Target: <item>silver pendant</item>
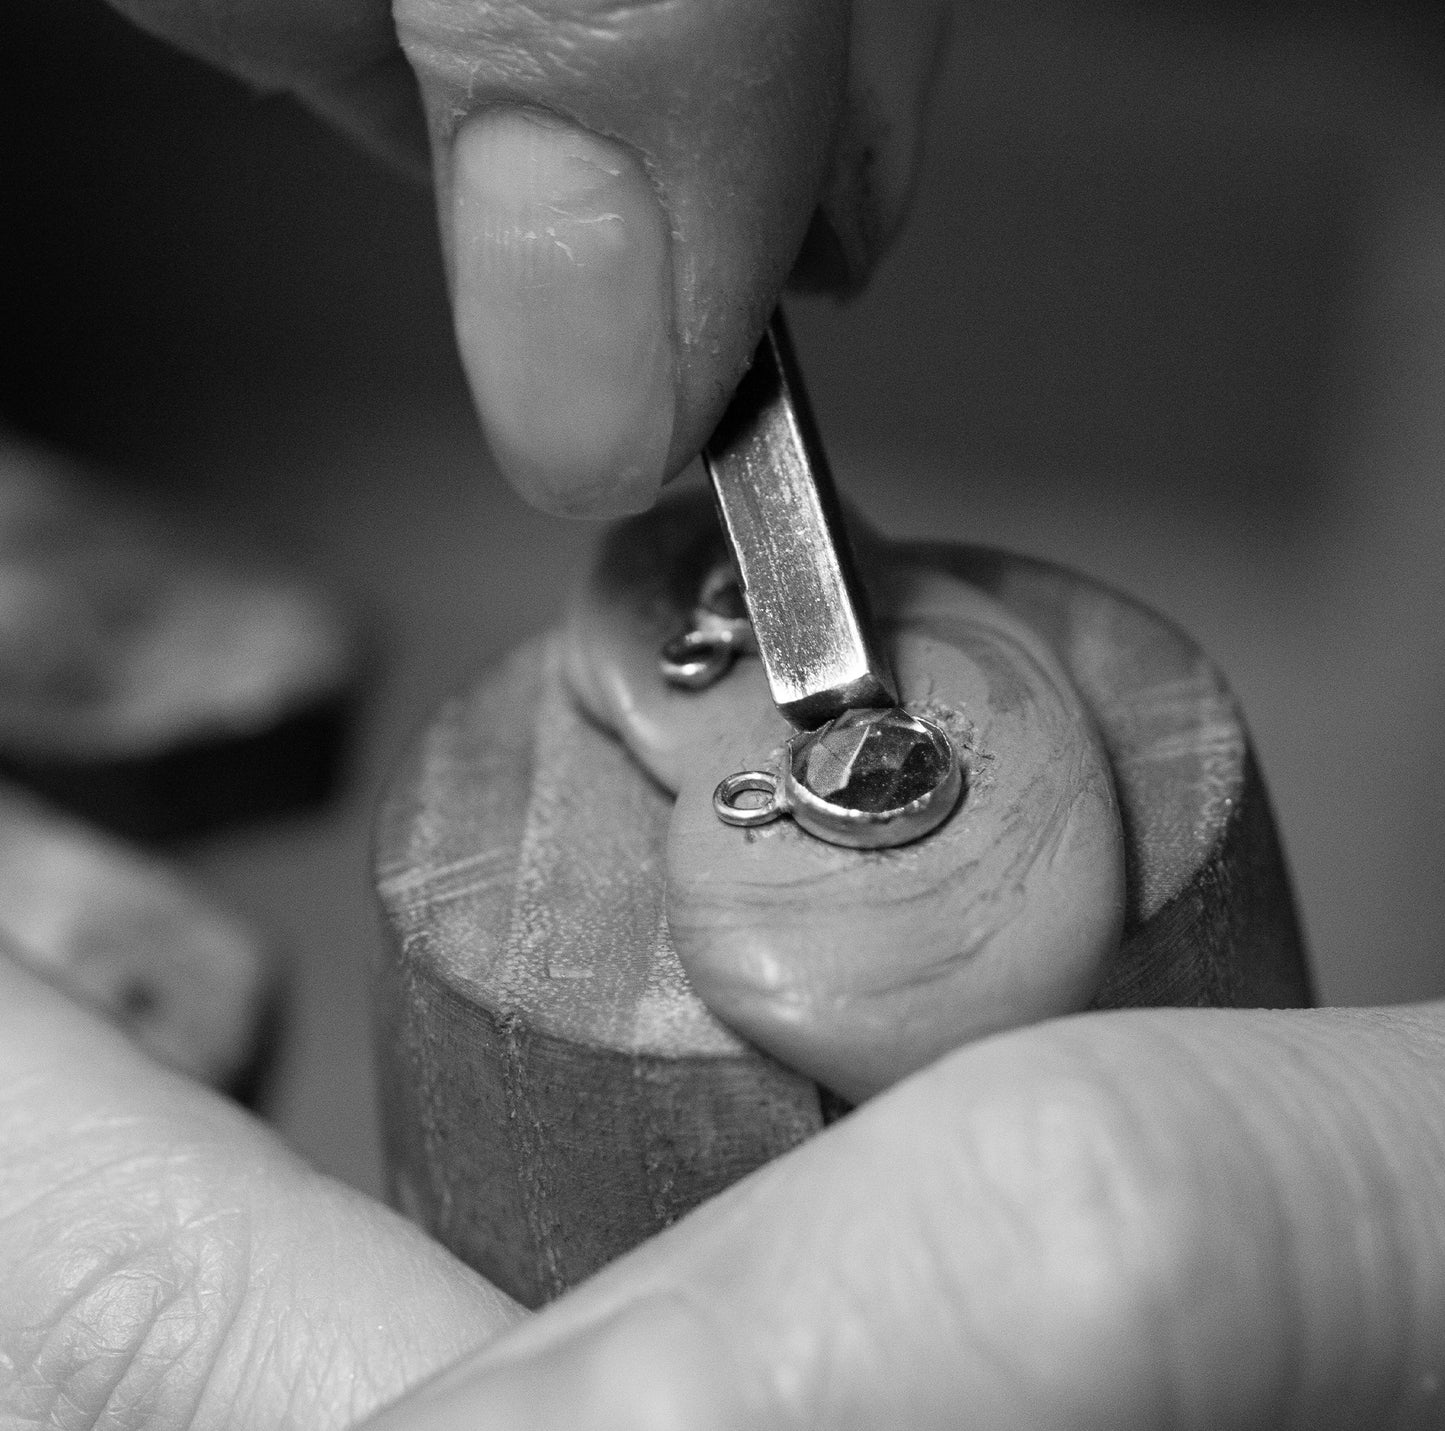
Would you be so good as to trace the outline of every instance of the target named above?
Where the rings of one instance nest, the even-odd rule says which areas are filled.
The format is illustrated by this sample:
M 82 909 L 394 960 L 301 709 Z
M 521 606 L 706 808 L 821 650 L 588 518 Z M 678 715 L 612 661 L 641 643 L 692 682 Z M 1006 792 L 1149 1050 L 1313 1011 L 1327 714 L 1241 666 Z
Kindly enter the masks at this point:
M 818 730 L 797 735 L 781 751 L 780 768 L 737 772 L 720 782 L 713 796 L 714 812 L 727 824 L 745 827 L 762 826 L 788 813 L 801 828 L 830 843 L 861 849 L 891 848 L 923 837 L 943 822 L 956 806 L 964 784 L 961 767 L 949 736 L 933 722 L 896 707 L 885 710 L 863 709 L 846 712 Z M 742 803 L 747 792 L 764 795 L 762 802 Z
M 955 749 L 943 728 L 901 708 L 891 672 L 877 643 L 833 484 L 780 313 L 774 317 L 750 367 L 703 454 L 732 559 L 709 572 L 693 610 L 691 627 L 663 647 L 661 673 L 672 684 L 699 691 L 723 677 L 739 654 L 757 651 L 779 713 L 803 729 L 783 750 L 778 770 L 744 770 L 722 780 L 714 795 L 714 811 L 731 826 L 756 827 L 789 813 L 799 826 L 824 841 L 859 848 L 884 848 L 918 839 L 942 823 L 957 805 L 964 781 Z

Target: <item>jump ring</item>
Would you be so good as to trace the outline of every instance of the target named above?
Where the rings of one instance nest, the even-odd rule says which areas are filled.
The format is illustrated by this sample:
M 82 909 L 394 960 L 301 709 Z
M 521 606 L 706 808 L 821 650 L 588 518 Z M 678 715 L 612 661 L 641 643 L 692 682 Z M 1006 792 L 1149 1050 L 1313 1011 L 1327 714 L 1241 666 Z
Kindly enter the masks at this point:
M 779 777 L 771 771 L 758 770 L 737 772 L 728 776 L 721 781 L 714 792 L 713 805 L 718 818 L 727 824 L 744 828 L 760 826 L 776 820 L 783 812 L 778 796 Z M 739 806 L 735 803 L 737 796 L 747 792 L 765 793 L 769 798 L 760 805 L 748 807 Z
M 671 684 L 689 689 L 700 690 L 712 685 L 727 671 L 738 653 L 736 642 L 729 632 L 692 630 L 680 634 L 667 642 L 661 654 L 660 667 L 664 678 Z

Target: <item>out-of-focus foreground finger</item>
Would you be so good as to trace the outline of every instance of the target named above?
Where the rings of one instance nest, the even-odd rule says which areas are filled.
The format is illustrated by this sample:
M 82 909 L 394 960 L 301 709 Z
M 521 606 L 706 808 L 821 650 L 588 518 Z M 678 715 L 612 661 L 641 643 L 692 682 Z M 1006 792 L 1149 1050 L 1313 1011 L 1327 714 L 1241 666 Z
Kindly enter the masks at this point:
M 1396 1428 L 1440 1425 L 1445 1337 L 1445 1122 L 1445 1015 L 1434 1009 L 1273 1013 L 1154 1011 L 1082 1016 L 979 1043 L 904 1083 L 610 1268 L 472 1362 L 456 1368 L 374 1422 L 375 1431 L 537 1431 L 624 1428 L 976 1428 Z
M 152 1064 L 121 1036 L 0 956 L 0 1422 L 7 1426 L 91 1425 L 141 1429 L 344 1427 L 510 1325 L 520 1313 L 515 1305 L 386 1208 L 311 1171 L 254 1120 L 205 1089 Z
M 293 93 L 377 152 L 413 171 L 425 173 L 427 144 L 415 80 L 397 44 L 389 0 L 110 0 L 111 4 L 142 27 L 264 91 Z
M 459 0 L 397 0 L 397 31 L 420 80 L 435 150 L 442 231 L 449 253 L 459 345 L 494 453 L 507 476 L 531 501 L 556 512 L 596 516 L 638 511 L 700 449 L 749 359 L 808 229 L 832 154 L 846 90 L 847 0 L 699 0 L 619 6 L 583 0 L 471 5 Z

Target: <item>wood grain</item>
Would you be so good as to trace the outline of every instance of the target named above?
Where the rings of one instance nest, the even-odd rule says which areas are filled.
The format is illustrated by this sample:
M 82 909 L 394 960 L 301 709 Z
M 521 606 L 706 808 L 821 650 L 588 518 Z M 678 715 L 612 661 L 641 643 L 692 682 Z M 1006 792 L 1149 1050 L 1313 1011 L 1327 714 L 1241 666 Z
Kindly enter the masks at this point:
M 585 719 L 564 691 L 554 645 L 528 647 L 441 713 L 394 782 L 378 830 L 377 886 L 391 936 L 377 982 L 384 1128 L 397 1202 L 461 1256 L 531 1306 L 547 1299 L 636 1243 L 641 1229 L 662 1226 L 821 1126 L 815 1085 L 752 1051 L 714 1019 L 689 990 L 668 939 L 663 911 L 662 854 L 670 801 L 638 772 L 622 748 Z
M 388 938 L 376 987 L 386 1149 L 398 1202 L 453 1250 L 527 1304 L 541 1304 L 720 1189 L 824 1126 L 824 1102 L 816 1086 L 745 1045 L 709 1013 L 685 982 L 663 915 L 663 847 L 670 801 L 623 749 L 579 712 L 562 677 L 555 638 L 527 647 L 443 708 L 394 779 L 378 823 L 376 881 Z M 1095 718 L 1112 766 L 1124 826 L 1127 905 L 1123 938 L 1094 1000 L 1099 1008 L 1148 1003 L 1293 1006 L 1309 1002 L 1308 977 L 1284 864 L 1243 723 L 1224 681 L 1184 633 L 1128 598 L 1060 569 L 979 548 L 917 548 L 913 556 L 980 586 L 1046 639 Z

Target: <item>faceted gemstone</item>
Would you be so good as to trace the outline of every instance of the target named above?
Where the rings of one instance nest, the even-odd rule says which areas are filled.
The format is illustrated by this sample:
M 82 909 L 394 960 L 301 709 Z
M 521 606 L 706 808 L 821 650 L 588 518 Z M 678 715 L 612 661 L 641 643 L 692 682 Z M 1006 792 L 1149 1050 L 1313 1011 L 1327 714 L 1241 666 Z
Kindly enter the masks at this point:
M 933 791 L 948 775 L 953 759 L 944 736 L 899 708 L 888 710 L 858 710 L 846 712 L 802 743 L 793 756 L 793 778 L 820 797 L 836 805 L 870 813 L 882 813 L 899 808 Z

